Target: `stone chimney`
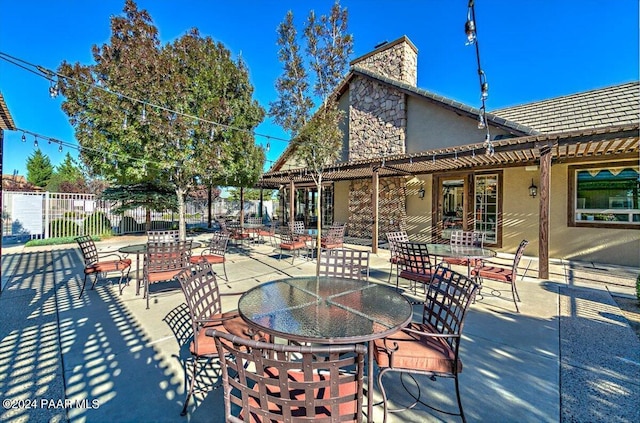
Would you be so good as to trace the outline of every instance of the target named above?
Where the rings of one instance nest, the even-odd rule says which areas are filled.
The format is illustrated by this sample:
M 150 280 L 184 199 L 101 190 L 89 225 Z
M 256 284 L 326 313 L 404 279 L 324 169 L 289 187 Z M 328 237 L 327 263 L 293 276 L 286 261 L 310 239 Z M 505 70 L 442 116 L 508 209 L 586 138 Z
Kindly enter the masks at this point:
M 418 51 L 414 44 L 405 36 L 391 42 L 386 42 L 376 47 L 372 52 L 353 60 L 350 64 L 354 69 L 359 67 L 382 76 L 403 82 L 415 87 L 417 86 L 417 55 Z

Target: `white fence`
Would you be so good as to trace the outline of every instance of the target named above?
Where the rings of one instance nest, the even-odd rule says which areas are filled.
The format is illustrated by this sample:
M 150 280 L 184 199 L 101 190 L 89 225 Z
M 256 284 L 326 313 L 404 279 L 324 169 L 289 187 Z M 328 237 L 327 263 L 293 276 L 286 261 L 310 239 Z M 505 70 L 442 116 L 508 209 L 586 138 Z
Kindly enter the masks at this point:
M 38 192 L 2 192 L 2 237 L 33 238 L 69 237 L 81 235 L 122 234 L 143 232 L 146 228 L 146 210 L 142 208 L 127 211 L 123 214 L 116 214 L 112 211 L 118 204 L 110 201 L 98 200 L 93 194 L 81 194 Z M 208 222 L 207 200 L 187 201 L 186 220 L 187 226 L 206 226 Z M 150 215 L 152 229 L 162 229 L 178 226 L 178 214 L 170 211 L 154 212 Z M 237 214 L 239 208 L 238 204 L 219 198 L 212 203 L 212 212 L 214 217 Z M 259 201 L 245 203 L 245 212 L 258 213 Z M 264 202 L 267 213 L 271 210 L 271 201 Z

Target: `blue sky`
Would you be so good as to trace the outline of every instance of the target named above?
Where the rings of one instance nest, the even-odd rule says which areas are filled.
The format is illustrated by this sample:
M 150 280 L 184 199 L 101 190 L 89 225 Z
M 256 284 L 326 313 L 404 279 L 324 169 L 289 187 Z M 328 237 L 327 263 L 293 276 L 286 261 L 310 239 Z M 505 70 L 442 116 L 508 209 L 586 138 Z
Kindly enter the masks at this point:
M 613 85 L 638 79 L 638 0 L 476 0 L 476 19 L 482 64 L 490 86 L 486 108 L 490 110 Z M 341 5 L 349 10 L 349 29 L 355 40 L 353 59 L 370 52 L 382 40 L 392 41 L 405 34 L 418 48 L 418 86 L 475 107 L 480 105 L 474 48 L 465 44 L 464 26 L 468 0 L 342 0 Z M 149 11 L 164 42 L 172 41 L 193 27 L 221 42 L 235 55 L 241 55 L 249 67 L 256 98 L 265 108 L 278 97 L 273 84 L 282 71 L 277 56 L 276 29 L 288 10 L 292 10 L 299 26 L 312 8 L 319 14 L 329 12 L 333 0 L 311 1 L 289 0 L 188 0 L 182 1 L 138 0 L 138 6 Z M 62 61 L 92 63 L 91 46 L 109 41 L 111 15 L 121 15 L 125 0 L 90 1 L 84 0 L 34 1 L 3 1 L 0 16 L 0 52 L 55 70 Z M 17 127 L 70 143 L 75 143 L 73 130 L 60 107 L 62 100 L 49 98 L 47 81 L 0 59 L 0 89 Z M 21 143 L 22 132 L 6 131 L 4 142 L 3 173 L 26 175 L 26 159 L 34 152 L 33 137 Z M 40 141 L 39 147 L 57 166 L 68 151 L 75 155 L 77 151 L 67 148 L 60 154 L 57 146 Z M 288 139 L 288 135 L 266 119 L 256 133 Z M 285 142 L 271 140 L 268 160 L 275 160 L 286 146 Z M 255 142 L 266 145 L 266 138 L 258 136 Z

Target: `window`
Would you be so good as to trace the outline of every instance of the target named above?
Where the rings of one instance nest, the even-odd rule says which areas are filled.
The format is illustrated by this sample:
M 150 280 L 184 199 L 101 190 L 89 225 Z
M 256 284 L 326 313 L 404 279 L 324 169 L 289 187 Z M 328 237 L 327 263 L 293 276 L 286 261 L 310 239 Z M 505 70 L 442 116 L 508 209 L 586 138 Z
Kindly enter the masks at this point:
M 497 235 L 498 229 L 497 225 L 498 221 L 498 174 L 489 174 L 485 175 L 476 175 L 475 180 L 475 230 L 486 233 L 486 242 L 490 244 L 496 244 L 498 239 Z
M 629 164 L 629 165 L 577 167 L 570 167 L 570 181 L 573 185 L 569 191 L 575 193 L 570 200 L 574 226 L 627 227 L 640 227 L 639 187 L 640 183 L 639 174 L 640 170 L 638 164 Z

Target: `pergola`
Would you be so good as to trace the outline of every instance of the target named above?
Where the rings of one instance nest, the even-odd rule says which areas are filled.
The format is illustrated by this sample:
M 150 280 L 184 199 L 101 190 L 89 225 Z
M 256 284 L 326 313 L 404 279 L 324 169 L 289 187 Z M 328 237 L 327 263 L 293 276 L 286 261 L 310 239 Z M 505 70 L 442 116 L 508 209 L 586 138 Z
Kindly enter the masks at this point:
M 323 181 L 338 181 L 371 178 L 373 183 L 372 252 L 377 252 L 378 238 L 378 181 L 380 177 L 405 176 L 453 171 L 469 169 L 479 170 L 536 165 L 540 166 L 539 207 L 539 278 L 547 278 L 549 269 L 549 226 L 551 167 L 552 163 L 588 162 L 597 160 L 638 158 L 639 150 L 639 124 L 630 124 L 603 128 L 526 136 L 493 141 L 494 154 L 486 155 L 484 144 L 472 144 L 390 156 L 384 156 L 362 160 L 339 163 L 326 167 L 323 173 Z M 293 193 L 296 184 L 312 182 L 312 177 L 303 168 L 266 172 L 258 183 L 258 187 L 274 189 L 286 185 L 290 186 Z

